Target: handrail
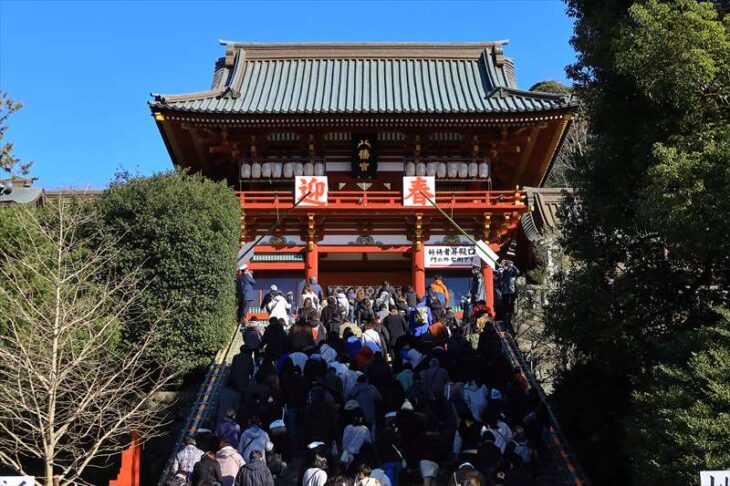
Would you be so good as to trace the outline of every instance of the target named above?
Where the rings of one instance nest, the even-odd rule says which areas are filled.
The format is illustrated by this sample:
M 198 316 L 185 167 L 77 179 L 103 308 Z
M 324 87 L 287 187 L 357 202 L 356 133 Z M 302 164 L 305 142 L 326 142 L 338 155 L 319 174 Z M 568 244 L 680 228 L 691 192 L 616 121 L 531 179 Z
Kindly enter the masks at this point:
M 220 349 L 212 360 L 207 372 L 199 388 L 196 399 L 191 407 L 184 426 L 181 430 L 179 436 L 162 472 L 158 486 L 163 486 L 171 474 L 175 472 L 171 470 L 176 455 L 179 451 L 185 438 L 189 434 L 195 434 L 203 421 L 208 418 L 216 403 L 219 390 L 227 374 L 227 369 L 225 361 L 235 340 L 239 327 L 236 325 L 228 343 Z
M 591 483 L 586 476 L 577 458 L 564 435 L 553 411 L 542 388 L 530 370 L 512 335 L 505 329 L 500 321 L 494 322 L 503 346 L 513 366 L 518 367 L 527 380 L 529 384 L 537 393 L 548 414 L 549 426 L 545 439 L 546 446 L 552 450 L 554 458 L 559 460 L 564 467 L 558 468 L 565 485 L 587 486 Z
M 445 208 L 477 208 L 488 207 L 506 209 L 517 207 L 525 207 L 526 192 L 519 190 L 510 191 L 436 191 L 436 202 Z M 402 193 L 398 191 L 328 191 L 328 206 L 332 208 L 342 207 L 355 209 L 362 207 L 384 209 L 403 209 L 402 200 Z M 294 205 L 294 194 L 290 191 L 241 191 L 237 193 L 242 207 L 249 208 L 269 209 L 273 207 L 280 208 L 287 208 Z M 429 210 L 433 208 L 419 208 L 417 210 Z

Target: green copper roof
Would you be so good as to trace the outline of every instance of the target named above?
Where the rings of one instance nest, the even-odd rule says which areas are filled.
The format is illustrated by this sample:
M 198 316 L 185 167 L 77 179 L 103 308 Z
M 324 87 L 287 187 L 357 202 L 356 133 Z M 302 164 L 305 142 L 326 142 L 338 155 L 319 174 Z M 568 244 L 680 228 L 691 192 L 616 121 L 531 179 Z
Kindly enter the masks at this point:
M 523 91 L 516 89 L 513 62 L 501 55 L 502 43 L 468 44 L 333 44 L 263 45 L 227 43 L 226 57 L 218 62 L 211 91 L 180 95 L 155 95 L 152 109 L 167 109 L 191 112 L 231 114 L 309 114 L 382 113 L 503 113 L 553 110 L 572 106 L 567 96 Z

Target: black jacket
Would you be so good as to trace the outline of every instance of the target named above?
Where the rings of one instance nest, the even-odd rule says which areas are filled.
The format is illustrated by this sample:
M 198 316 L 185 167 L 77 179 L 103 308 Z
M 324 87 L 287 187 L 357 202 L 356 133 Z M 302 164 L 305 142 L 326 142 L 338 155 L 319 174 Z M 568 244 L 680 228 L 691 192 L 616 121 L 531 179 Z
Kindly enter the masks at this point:
M 246 353 L 240 353 L 234 356 L 231 365 L 229 377 L 231 387 L 240 393 L 244 393 L 249 384 L 254 368 L 254 363 L 253 358 L 250 352 Z
M 192 485 L 197 486 L 203 483 L 216 483 L 214 482 L 222 483 L 223 479 L 221 469 L 219 463 L 215 460 L 206 455 L 203 455 L 198 463 L 195 464 L 192 476 Z
M 397 339 L 409 333 L 409 327 L 404 317 L 399 314 L 394 315 L 390 314 L 383 320 L 383 324 L 388 331 L 390 337 L 389 344 L 391 349 L 394 349 L 396 344 Z
M 262 339 L 261 344 L 265 349 L 265 354 L 268 359 L 275 361 L 283 354 L 286 348 L 287 335 L 286 332 L 279 323 L 273 324 L 270 323 L 264 332 Z
M 417 303 L 417 296 L 415 292 L 413 291 L 406 291 L 404 295 L 404 296 L 409 307 L 415 307 Z
M 235 480 L 234 486 L 274 486 L 274 480 L 271 472 L 263 461 L 261 459 L 249 462 L 240 469 Z

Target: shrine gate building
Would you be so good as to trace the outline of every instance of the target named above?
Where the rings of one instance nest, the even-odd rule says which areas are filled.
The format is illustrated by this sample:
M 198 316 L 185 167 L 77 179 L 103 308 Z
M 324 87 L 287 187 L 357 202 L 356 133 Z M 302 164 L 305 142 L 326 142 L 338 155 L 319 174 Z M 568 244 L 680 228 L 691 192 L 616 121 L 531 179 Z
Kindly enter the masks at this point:
M 524 186 L 541 187 L 576 107 L 567 96 L 517 89 L 514 62 L 504 55 L 504 42 L 443 44 L 399 43 L 311 44 L 253 44 L 221 41 L 226 54 L 216 62 L 210 90 L 178 95 L 154 95 L 150 108 L 173 162 L 217 180 L 224 179 L 239 192 L 241 208 L 241 245 L 255 240 L 288 211 L 292 212 L 257 246 L 250 265 L 263 292 L 272 283 L 300 294 L 304 279 L 315 275 L 325 291 L 350 286 L 378 286 L 386 279 L 394 285 L 412 285 L 421 296 L 434 273 L 443 275 L 456 305 L 466 291 L 474 248 L 429 202 L 423 201 L 421 189 L 475 239 L 487 241 L 499 253 L 510 242 L 527 207 Z M 486 283 L 492 283 L 492 268 L 482 266 Z M 305 196 L 305 200 L 292 210 L 293 205 Z

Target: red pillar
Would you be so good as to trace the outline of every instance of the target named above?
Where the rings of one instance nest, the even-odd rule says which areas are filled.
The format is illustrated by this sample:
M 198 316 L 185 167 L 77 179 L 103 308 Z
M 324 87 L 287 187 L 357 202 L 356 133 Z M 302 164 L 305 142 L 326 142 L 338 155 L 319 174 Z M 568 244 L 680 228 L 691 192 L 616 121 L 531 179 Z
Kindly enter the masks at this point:
M 488 309 L 491 316 L 494 317 L 495 315 L 494 288 L 494 283 L 493 272 L 492 268 L 488 265 L 482 261 L 482 272 L 484 281 L 485 289 L 485 298 Z
M 310 277 L 318 278 L 318 248 L 315 227 L 315 213 L 308 213 L 307 218 L 307 231 L 308 239 L 306 247 L 305 260 L 305 281 L 308 281 Z
M 413 286 L 417 296 L 422 297 L 425 293 L 425 252 L 423 244 L 421 241 L 417 240 L 414 244 L 412 253 L 413 271 L 412 273 L 413 277 Z
M 314 277 L 318 280 L 318 244 L 314 241 L 309 241 L 306 248 L 305 259 L 305 278 L 307 282 L 310 277 Z

